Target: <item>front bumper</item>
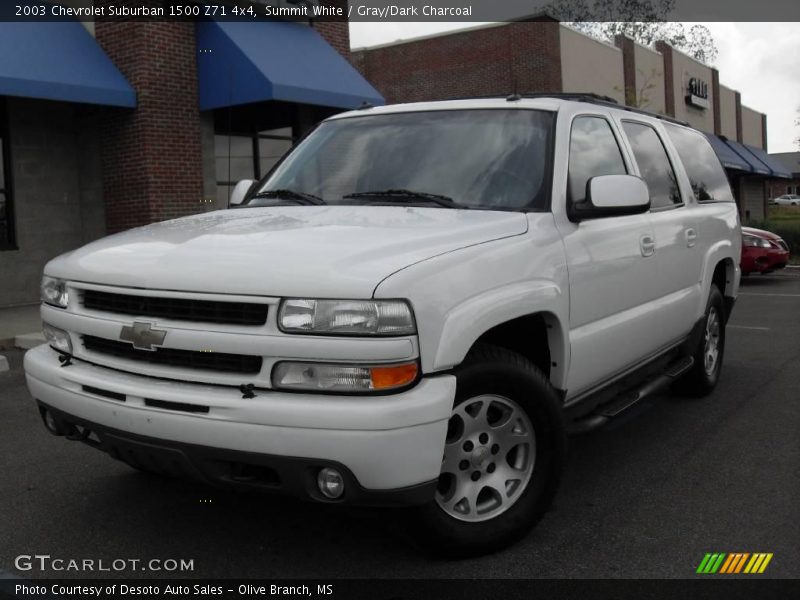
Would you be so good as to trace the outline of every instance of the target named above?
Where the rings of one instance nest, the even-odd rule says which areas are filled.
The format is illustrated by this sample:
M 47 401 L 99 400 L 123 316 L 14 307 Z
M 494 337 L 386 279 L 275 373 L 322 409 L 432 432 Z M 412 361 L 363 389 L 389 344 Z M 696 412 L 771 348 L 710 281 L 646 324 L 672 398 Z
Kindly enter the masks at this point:
M 256 484 L 321 500 L 308 490 L 308 474 L 326 466 L 340 466 L 346 478 L 345 501 L 364 503 L 406 503 L 420 499 L 419 485 L 425 490 L 421 497 L 430 499 L 439 474 L 446 430 L 455 394 L 455 377 L 448 375 L 424 378 L 417 386 L 402 393 L 384 396 L 329 396 L 256 390 L 256 398 L 247 399 L 235 388 L 162 380 L 124 373 L 79 361 L 62 368 L 56 352 L 45 345 L 29 350 L 23 362 L 31 395 L 61 418 L 96 432 L 102 448 L 113 453 L 148 450 L 160 463 L 171 455 L 200 478 L 219 483 L 244 484 L 241 480 L 231 481 L 231 471 L 220 470 L 220 463 L 252 465 L 270 469 L 278 475 L 278 485 L 267 485 L 269 476 Z M 150 407 L 154 399 L 167 408 Z M 208 412 L 184 412 L 199 407 Z
M 788 251 L 769 248 L 748 248 L 742 255 L 741 264 L 741 268 L 744 273 L 764 273 L 783 268 L 787 265 L 790 255 Z

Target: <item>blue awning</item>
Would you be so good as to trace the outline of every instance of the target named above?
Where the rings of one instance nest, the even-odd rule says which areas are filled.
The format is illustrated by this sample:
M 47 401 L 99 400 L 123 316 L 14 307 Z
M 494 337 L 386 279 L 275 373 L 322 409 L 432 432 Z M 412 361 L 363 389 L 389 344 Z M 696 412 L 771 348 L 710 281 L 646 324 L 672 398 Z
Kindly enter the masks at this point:
M 743 158 L 729 147 L 723 139 L 715 135 L 706 133 L 706 135 L 713 148 L 724 168 L 742 171 L 750 173 L 753 172 L 752 166 Z
M 80 22 L 74 21 L 55 22 L 41 21 L 32 22 L 16 21 L 12 22 L 0 22 L 0 95 L 24 97 L 113 106 L 136 107 L 136 92 Z
M 198 69 L 200 108 L 206 110 L 272 100 L 348 109 L 356 108 L 365 102 L 377 105 L 386 103 L 383 98 L 350 63 L 325 41 L 314 28 L 299 23 L 271 21 L 235 22 L 206 21 L 197 24 Z
M 766 164 L 761 161 L 741 143 L 729 139 L 725 142 L 732 150 L 750 164 L 754 173 L 761 175 L 765 175 L 769 176 L 773 173 Z
M 745 148 L 759 160 L 769 168 L 773 177 L 790 179 L 793 177 L 790 170 L 778 160 L 771 156 L 763 149 L 753 146 L 745 144 Z

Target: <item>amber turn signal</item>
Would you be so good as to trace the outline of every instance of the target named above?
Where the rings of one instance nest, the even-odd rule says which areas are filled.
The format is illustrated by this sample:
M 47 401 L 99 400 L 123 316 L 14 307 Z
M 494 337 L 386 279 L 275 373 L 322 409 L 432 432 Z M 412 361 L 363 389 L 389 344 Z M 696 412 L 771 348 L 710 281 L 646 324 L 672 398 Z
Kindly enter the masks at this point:
M 416 362 L 412 362 L 398 365 L 370 367 L 370 373 L 372 385 L 372 389 L 377 390 L 396 388 L 410 384 L 416 380 L 418 373 L 418 366 Z

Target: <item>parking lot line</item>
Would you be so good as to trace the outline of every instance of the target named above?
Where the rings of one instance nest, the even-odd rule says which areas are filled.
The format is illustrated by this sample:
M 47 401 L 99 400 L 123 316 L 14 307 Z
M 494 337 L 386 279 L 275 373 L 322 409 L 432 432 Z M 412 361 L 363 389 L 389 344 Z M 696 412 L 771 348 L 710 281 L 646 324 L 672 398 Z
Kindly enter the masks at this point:
M 764 331 L 768 331 L 771 329 L 767 327 L 750 326 L 732 325 L 728 325 L 728 328 L 740 329 L 751 330 Z

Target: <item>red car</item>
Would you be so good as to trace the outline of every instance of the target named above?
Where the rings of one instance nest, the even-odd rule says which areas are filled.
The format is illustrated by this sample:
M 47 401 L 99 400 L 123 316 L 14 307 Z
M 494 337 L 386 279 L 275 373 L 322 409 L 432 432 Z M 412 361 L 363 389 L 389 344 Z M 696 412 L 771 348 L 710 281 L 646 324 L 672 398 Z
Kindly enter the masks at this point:
M 777 269 L 784 268 L 788 262 L 790 254 L 787 243 L 779 236 L 768 231 L 747 227 L 742 227 L 742 236 L 741 271 L 744 276 L 754 272 L 759 273 L 769 273 Z

